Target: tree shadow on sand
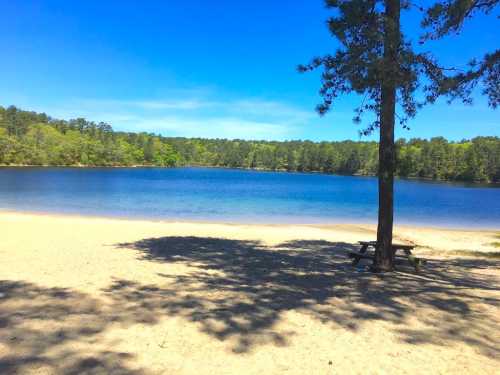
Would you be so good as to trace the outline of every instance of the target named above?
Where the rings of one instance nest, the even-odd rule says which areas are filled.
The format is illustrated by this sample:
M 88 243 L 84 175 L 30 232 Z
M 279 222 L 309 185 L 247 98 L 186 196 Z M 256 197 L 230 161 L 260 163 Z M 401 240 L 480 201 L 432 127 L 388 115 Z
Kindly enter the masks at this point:
M 136 314 L 176 315 L 199 324 L 203 332 L 220 340 L 230 340 L 236 353 L 247 352 L 257 345 L 267 343 L 285 346 L 294 332 L 283 332 L 275 328 L 284 313 L 292 311 L 305 313 L 325 323 L 356 331 L 364 322 L 377 320 L 395 323 L 397 334 L 403 341 L 414 344 L 429 343 L 444 346 L 458 341 L 473 346 L 485 356 L 498 355 L 494 340 L 498 322 L 494 314 L 498 312 L 498 279 L 486 272 L 478 273 L 478 270 L 498 267 L 499 261 L 476 259 L 433 260 L 429 262 L 424 271 L 417 275 L 407 263 L 398 264 L 398 273 L 378 275 L 353 269 L 345 253 L 358 248 L 352 244 L 321 241 L 292 241 L 269 248 L 258 242 L 195 237 L 165 237 L 146 239 L 133 243 L 118 244 L 118 248 L 138 250 L 140 259 L 168 264 L 181 263 L 189 266 L 191 271 L 183 275 L 161 274 L 165 279 L 165 285 L 142 285 L 128 280 L 116 280 L 107 291 L 120 307 Z M 409 328 L 408 319 L 418 318 L 418 329 Z M 417 309 L 426 309 L 427 315 L 414 315 Z
M 149 285 L 132 280 L 116 279 L 99 294 L 91 295 L 67 288 L 49 288 L 21 281 L 0 280 L 0 373 L 125 374 L 146 374 L 148 369 L 136 368 L 134 354 L 112 350 L 119 344 L 105 334 L 116 327 L 125 328 L 138 324 L 153 326 L 165 318 L 180 317 L 194 324 L 204 334 L 225 342 L 235 354 L 247 352 L 262 345 L 287 346 L 298 331 L 303 332 L 301 315 L 294 323 L 280 326 L 280 322 L 289 322 L 287 314 L 302 314 L 329 327 L 356 331 L 366 322 L 381 321 L 390 323 L 389 327 L 402 341 L 415 345 L 426 343 L 441 345 L 464 343 L 486 356 L 494 357 L 499 354 L 495 345 L 498 326 L 498 281 L 489 270 L 500 264 L 498 260 L 472 259 L 458 259 L 430 262 L 422 274 L 416 276 L 409 265 L 401 264 L 398 272 L 383 276 L 357 271 L 346 257 L 346 252 L 357 248 L 352 244 L 321 241 L 293 241 L 270 247 L 257 242 L 195 237 L 166 237 L 146 239 L 133 243 L 116 245 L 116 251 L 135 251 L 140 260 L 165 265 L 165 271 L 158 275 L 164 281 Z M 168 265 L 185 265 L 181 272 L 170 272 Z M 408 323 L 409 319 L 418 317 L 418 325 Z
M 98 349 L 91 352 L 87 350 L 102 341 L 102 334 L 114 321 L 101 300 L 68 288 L 47 288 L 20 281 L 0 280 L 0 374 L 58 373 L 65 374 L 107 374 L 130 375 L 146 374 L 141 370 L 135 370 L 127 367 L 126 362 L 134 358 L 132 354 Z

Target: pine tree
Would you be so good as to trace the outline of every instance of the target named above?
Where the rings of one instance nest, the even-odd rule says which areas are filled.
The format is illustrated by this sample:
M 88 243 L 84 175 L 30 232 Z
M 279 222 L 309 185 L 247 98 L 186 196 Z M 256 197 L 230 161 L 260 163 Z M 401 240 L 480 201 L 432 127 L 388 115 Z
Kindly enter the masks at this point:
M 393 184 L 395 168 L 394 128 L 396 115 L 403 127 L 407 128 L 407 120 L 414 117 L 417 111 L 425 104 L 432 103 L 441 95 L 449 95 L 453 98 L 461 98 L 466 101 L 478 80 L 482 79 L 487 85 L 484 93 L 488 95 L 492 106 L 498 102 L 498 65 L 496 61 L 498 52 L 485 56 L 483 63 L 479 67 L 473 66 L 469 72 L 453 75 L 448 74 L 429 53 L 416 53 L 410 41 L 401 33 L 400 16 L 401 10 L 407 10 L 415 6 L 410 1 L 396 0 L 326 0 L 326 5 L 334 10 L 336 15 L 328 19 L 328 28 L 341 45 L 334 54 L 314 58 L 311 63 L 299 66 L 299 71 L 304 72 L 322 68 L 320 95 L 323 101 L 316 108 L 321 116 L 328 112 L 337 98 L 342 95 L 357 94 L 360 98 L 361 104 L 355 110 L 354 123 L 361 123 L 364 114 L 371 111 L 372 119 L 360 132 L 366 135 L 379 128 L 379 204 L 377 238 L 377 246 L 374 263 L 374 271 L 389 271 L 393 269 L 394 257 L 392 250 L 393 210 Z M 444 0 L 425 11 L 424 27 L 435 27 L 433 31 L 424 35 L 423 40 L 434 37 L 440 37 L 452 30 L 458 30 L 464 19 L 474 12 L 478 5 L 484 11 L 490 10 L 499 0 Z M 450 7 L 458 6 L 461 11 L 460 4 L 468 6 L 469 12 L 457 17 Z M 422 92 L 422 100 L 417 100 L 417 91 Z M 397 106 L 401 108 L 401 115 L 396 114 Z

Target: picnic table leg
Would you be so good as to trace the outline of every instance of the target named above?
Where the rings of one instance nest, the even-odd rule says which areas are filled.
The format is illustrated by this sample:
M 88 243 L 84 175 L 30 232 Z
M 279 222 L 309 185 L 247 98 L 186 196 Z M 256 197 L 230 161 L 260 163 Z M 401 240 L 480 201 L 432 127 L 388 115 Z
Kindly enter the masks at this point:
M 369 245 L 370 244 L 363 244 L 359 252 L 362 254 L 364 254 L 366 252 Z
M 356 256 L 355 256 L 352 262 L 352 266 L 356 266 L 359 262 L 361 258 Z
M 364 254 L 367 250 L 368 246 L 368 244 L 363 244 L 359 252 L 360 254 Z M 352 260 L 352 265 L 355 266 L 358 264 L 361 258 L 362 257 L 354 257 L 353 262 Z
M 394 264 L 396 261 L 396 257 L 398 250 L 402 250 L 410 262 L 411 263 L 410 259 L 411 251 L 407 250 L 408 249 L 403 249 L 393 245 L 392 249 L 393 253 Z M 395 265 L 396 267 L 396 264 Z
M 422 262 L 421 259 L 414 257 L 410 249 L 405 249 L 404 251 L 409 261 L 414 267 L 416 272 L 419 273 L 420 269 L 420 266 Z

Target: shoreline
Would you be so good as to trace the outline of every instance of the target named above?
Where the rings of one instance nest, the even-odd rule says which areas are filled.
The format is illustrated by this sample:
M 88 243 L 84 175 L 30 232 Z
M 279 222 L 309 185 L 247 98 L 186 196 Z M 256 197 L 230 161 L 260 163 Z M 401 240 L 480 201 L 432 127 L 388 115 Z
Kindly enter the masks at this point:
M 31 216 L 59 218 L 69 218 L 97 220 L 106 220 L 132 222 L 174 224 L 198 224 L 202 225 L 206 224 L 236 226 L 300 227 L 326 228 L 343 227 L 350 227 L 354 228 L 359 227 L 376 229 L 377 222 L 367 222 L 342 220 L 326 222 L 270 222 L 262 221 L 256 222 L 257 218 L 251 221 L 226 220 L 194 219 L 170 218 L 131 216 L 88 214 L 80 213 L 41 211 L 30 211 L 7 209 L 0 208 L 0 216 L 10 215 Z M 500 230 L 494 227 L 470 227 L 429 225 L 425 225 L 417 223 L 407 223 L 399 224 L 395 223 L 393 228 L 410 229 L 418 229 L 455 232 L 461 232 L 500 233 Z
M 349 223 L 309 224 L 284 223 L 280 224 L 220 222 L 210 221 L 189 221 L 161 219 L 157 220 L 149 219 L 59 214 L 43 212 L 30 213 L 26 212 L 0 210 L 0 224 L 4 229 L 12 225 L 26 230 L 30 235 L 41 228 L 47 228 L 48 233 L 53 232 L 53 228 L 65 228 L 66 231 L 78 233 L 85 230 L 91 238 L 101 232 L 119 233 L 123 235 L 136 232 L 147 233 L 149 237 L 192 237 L 221 238 L 260 242 L 273 245 L 297 240 L 339 242 L 347 243 L 357 246 L 358 241 L 375 240 L 377 224 Z M 394 229 L 394 242 L 415 245 L 418 252 L 429 254 L 438 253 L 442 256 L 475 254 L 481 256 L 486 254 L 497 257 L 500 252 L 498 246 L 500 231 L 493 229 L 468 229 L 425 227 L 406 225 L 396 225 Z M 51 236 L 42 231 L 41 236 Z

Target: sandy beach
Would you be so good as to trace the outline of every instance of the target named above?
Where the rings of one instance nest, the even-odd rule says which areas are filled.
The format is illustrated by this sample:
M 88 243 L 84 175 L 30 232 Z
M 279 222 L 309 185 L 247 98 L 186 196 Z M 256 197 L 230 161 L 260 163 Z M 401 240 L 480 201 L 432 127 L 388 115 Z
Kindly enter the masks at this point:
M 163 222 L 30 214 L 1 212 L 0 220 L 0 374 L 394 374 L 495 374 L 500 366 L 500 260 L 497 255 L 498 232 L 404 227 L 396 228 L 395 241 L 416 245 L 415 254 L 429 260 L 419 275 L 404 261 L 393 274 L 377 275 L 352 267 L 346 253 L 358 248 L 357 241 L 375 239 L 375 225 L 239 225 L 235 224 Z

